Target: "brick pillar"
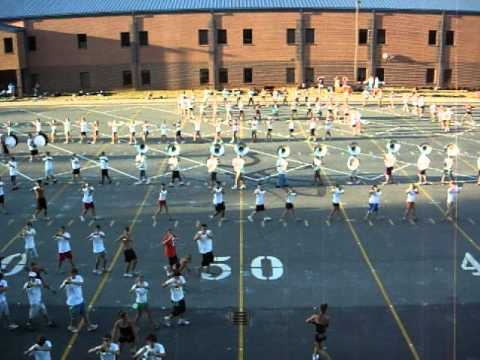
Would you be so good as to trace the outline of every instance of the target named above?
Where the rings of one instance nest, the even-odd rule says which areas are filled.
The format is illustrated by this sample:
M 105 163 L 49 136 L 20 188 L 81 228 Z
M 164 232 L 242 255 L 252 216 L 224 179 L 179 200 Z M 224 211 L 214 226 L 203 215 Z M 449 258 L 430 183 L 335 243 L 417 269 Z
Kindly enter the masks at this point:
M 133 15 L 132 17 L 132 21 L 130 25 L 131 42 L 130 46 L 131 52 L 131 64 L 132 81 L 132 85 L 134 89 L 138 89 L 139 85 L 139 65 L 140 59 L 139 52 L 138 33 L 139 29 L 137 16 Z
M 444 83 L 443 73 L 445 68 L 445 61 L 446 57 L 445 50 L 445 34 L 447 27 L 447 16 L 445 12 L 443 12 L 440 19 L 438 31 L 438 41 L 439 43 L 437 51 L 436 71 L 435 78 L 435 83 L 437 87 L 443 87 Z
M 376 69 L 378 60 L 376 55 L 377 51 L 377 19 L 376 12 L 372 11 L 370 18 L 370 21 L 368 37 L 368 67 L 367 75 L 375 76 Z
M 217 28 L 215 18 L 215 14 L 210 12 L 210 18 L 208 24 L 208 28 L 209 56 L 208 60 L 209 76 L 209 83 L 210 87 L 214 89 L 218 89 L 218 65 L 217 42 Z
M 16 69 L 16 84 L 17 96 L 19 97 L 23 97 L 23 79 L 22 70 L 20 69 Z
M 299 12 L 296 24 L 295 38 L 296 46 L 296 60 L 295 64 L 296 72 L 296 79 L 297 84 L 302 84 L 305 80 L 305 47 L 304 42 L 305 44 L 304 25 L 304 17 L 303 12 Z

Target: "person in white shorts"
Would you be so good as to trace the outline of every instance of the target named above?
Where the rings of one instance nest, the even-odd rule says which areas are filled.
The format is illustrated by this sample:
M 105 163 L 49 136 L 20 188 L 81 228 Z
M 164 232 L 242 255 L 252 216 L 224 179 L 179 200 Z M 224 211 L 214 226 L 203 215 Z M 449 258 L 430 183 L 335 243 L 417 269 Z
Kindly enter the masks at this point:
M 458 196 L 458 195 L 462 189 L 462 188 L 457 185 L 456 181 L 452 180 L 451 180 L 449 184 L 449 186 L 447 190 L 447 208 L 445 214 L 445 220 L 451 221 L 456 220 L 457 220 L 458 216 L 457 208 Z
M 70 142 L 71 130 L 71 120 L 67 117 L 66 117 L 63 123 L 64 131 L 64 135 L 65 139 L 64 143 L 67 144 Z
M 84 116 L 80 120 L 79 126 L 80 128 L 80 138 L 79 143 L 83 143 L 83 142 L 87 141 L 88 125 L 88 123 Z
M 153 221 L 156 222 L 157 216 L 162 213 L 162 208 L 165 212 L 165 213 L 169 218 L 170 221 L 172 217 L 170 217 L 168 208 L 167 201 L 168 192 L 164 183 L 162 183 L 161 186 L 159 193 L 158 202 L 158 207 L 152 217 Z
M 3 318 L 5 319 L 7 323 L 10 330 L 14 330 L 18 328 L 19 326 L 11 321 L 10 318 L 10 313 L 6 295 L 6 293 L 8 290 L 8 284 L 4 277 L 4 273 L 0 272 L 0 319 Z
M 262 212 L 262 214 L 265 210 L 265 196 L 266 192 L 261 185 L 262 184 L 258 184 L 256 189 L 254 190 L 255 200 L 255 210 L 247 217 L 250 222 L 254 222 L 254 216 L 258 213 Z M 265 217 L 264 216 L 263 221 L 268 221 L 272 219 L 269 217 Z
M 411 184 L 406 191 L 407 198 L 406 199 L 406 209 L 404 215 L 403 220 L 406 220 L 411 218 L 414 222 L 415 221 L 417 220 L 416 213 L 416 201 L 419 190 L 415 184 Z
M 209 188 L 213 187 L 214 185 L 217 181 L 217 171 L 219 163 L 219 160 L 217 156 L 211 155 L 210 155 L 206 163 L 207 169 L 209 176 L 207 183 L 208 183 Z
M 36 231 L 33 227 L 32 223 L 31 222 L 27 222 L 27 223 L 23 230 L 22 231 L 22 235 L 24 239 L 25 248 L 25 252 L 27 259 L 27 264 L 32 258 L 36 258 L 35 259 L 39 257 L 36 247 L 35 241 Z
M 284 221 L 287 215 L 291 215 L 296 220 L 298 220 L 296 216 L 294 205 L 295 199 L 297 194 L 295 192 L 292 188 L 287 187 L 285 188 L 286 194 L 285 208 L 281 217 L 278 221 Z
M 199 253 L 202 257 L 201 266 L 199 269 L 200 272 L 210 273 L 210 265 L 214 262 L 213 245 L 213 235 L 211 230 L 209 230 L 207 224 L 201 224 L 199 232 L 198 230 L 193 239 L 197 244 Z
M 41 279 L 37 278 L 37 273 L 33 272 L 28 272 L 28 281 L 24 284 L 23 288 L 26 293 L 30 307 L 29 308 L 28 320 L 26 324 L 27 328 L 32 329 L 32 322 L 38 315 L 42 315 L 42 316 L 49 327 L 53 327 L 55 325 L 49 318 L 46 307 L 42 299 L 42 290 L 44 285 Z
M 46 337 L 42 335 L 39 335 L 36 340 L 35 344 L 25 351 L 24 354 L 26 356 L 32 356 L 34 360 L 51 360 L 52 342 L 46 339 Z
M 81 179 L 80 170 L 81 169 L 80 160 L 78 156 L 74 153 L 71 157 L 72 178 L 73 182 L 74 182 L 77 180 Z
M 94 199 L 94 188 L 86 182 L 85 182 L 80 190 L 82 194 L 82 211 L 80 217 L 81 221 L 83 222 L 85 221 L 85 217 L 90 210 L 94 220 L 97 220 L 96 213 Z
M 57 180 L 54 174 L 54 162 L 53 158 L 50 153 L 50 152 L 47 151 L 42 159 L 44 163 L 45 176 L 45 180 L 44 184 L 46 185 L 50 184 L 48 182 L 50 179 L 55 185 L 57 181 Z
M 15 157 L 11 157 L 7 164 L 9 169 L 9 174 L 12 187 L 12 191 L 17 190 L 19 187 L 16 180 L 18 172 L 18 165 L 16 160 Z
M 104 242 L 106 237 L 105 233 L 101 229 L 100 225 L 96 225 L 95 230 L 86 238 L 92 242 L 93 253 L 95 257 L 95 267 L 92 273 L 99 275 L 107 271 L 107 265 L 106 250 Z
M 330 221 L 333 217 L 334 215 L 338 214 L 339 216 L 341 215 L 340 206 L 340 198 L 344 191 L 340 185 L 335 185 L 331 188 L 332 200 L 332 209 L 326 221 Z
M 101 360 L 116 360 L 120 354 L 120 349 L 119 345 L 113 342 L 111 335 L 107 334 L 102 338 L 102 343 L 99 345 L 89 349 L 88 352 L 89 354 L 94 353 L 98 355 Z

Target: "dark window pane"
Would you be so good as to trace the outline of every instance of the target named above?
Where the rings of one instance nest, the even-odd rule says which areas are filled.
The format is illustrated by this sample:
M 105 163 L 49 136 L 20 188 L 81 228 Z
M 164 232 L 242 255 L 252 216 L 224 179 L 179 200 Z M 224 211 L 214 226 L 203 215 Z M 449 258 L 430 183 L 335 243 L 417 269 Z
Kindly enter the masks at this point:
M 311 28 L 307 28 L 306 30 L 305 28 L 305 44 L 313 44 L 315 41 L 315 29 Z
M 286 68 L 286 82 L 289 84 L 295 83 L 295 68 Z
M 246 44 L 252 44 L 253 42 L 253 34 L 252 29 L 243 29 L 243 43 Z
M 360 82 L 364 82 L 366 79 L 366 68 L 362 67 L 359 67 L 357 70 L 357 81 Z
M 314 81 L 314 69 L 310 67 L 306 67 L 308 68 L 305 68 L 305 77 L 304 81 L 307 83 L 310 83 Z
M 454 31 L 446 31 L 445 38 L 445 45 L 449 46 L 453 46 L 454 44 Z
M 138 35 L 139 37 L 139 45 L 142 46 L 148 46 L 149 44 L 148 35 L 148 31 L 139 31 Z
M 375 73 L 377 78 L 378 76 L 379 81 L 384 82 L 385 80 L 385 75 L 384 68 L 376 68 L 376 72 Z
M 220 68 L 222 69 L 219 69 L 219 83 L 228 83 L 228 70 L 224 68 Z
M 377 29 L 377 44 L 385 44 L 386 42 L 386 30 L 384 29 Z
M 252 83 L 253 79 L 253 69 L 251 68 L 244 68 L 244 83 Z
M 128 32 L 121 32 L 120 36 L 121 38 L 121 47 L 129 47 L 130 45 L 130 33 Z
M 199 75 L 200 79 L 200 84 L 208 84 L 209 82 L 209 69 L 200 69 Z
M 222 29 L 218 29 L 217 32 L 217 44 L 227 44 L 227 30 Z
M 37 50 L 36 37 L 34 36 L 28 36 L 27 40 L 28 46 L 28 50 L 31 51 L 35 51 Z
M 128 86 L 132 85 L 132 75 L 131 71 L 130 71 L 126 70 L 128 71 L 123 71 L 122 75 L 123 79 L 123 86 Z
M 368 30 L 366 29 L 359 29 L 359 44 L 367 44 L 368 42 Z
M 429 30 L 428 37 L 428 44 L 431 45 L 436 45 L 437 43 L 437 31 L 435 30 Z
M 296 29 L 287 29 L 287 44 L 295 44 L 295 37 Z
M 427 84 L 431 84 L 434 83 L 435 79 L 435 69 L 433 68 L 428 68 L 426 71 L 426 77 L 425 81 Z
M 141 77 L 142 85 L 149 85 L 151 84 L 150 71 L 148 70 L 142 70 L 141 73 Z
M 208 30 L 203 29 L 199 29 L 201 30 L 198 30 L 198 41 L 199 45 L 208 45 L 209 41 L 208 40 Z
M 85 34 L 77 34 L 77 41 L 78 49 L 87 49 L 87 35 Z

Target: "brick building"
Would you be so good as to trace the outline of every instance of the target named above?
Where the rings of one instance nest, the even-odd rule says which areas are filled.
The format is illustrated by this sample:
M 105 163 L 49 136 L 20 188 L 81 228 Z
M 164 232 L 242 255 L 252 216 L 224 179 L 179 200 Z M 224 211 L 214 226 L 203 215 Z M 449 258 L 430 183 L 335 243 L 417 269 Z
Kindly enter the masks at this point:
M 357 14 L 355 0 L 240 0 L 236 1 L 194 0 L 115 0 L 78 0 L 74 1 L 52 0 L 48 2 L 30 0 L 0 1 L 0 89 L 10 82 L 16 83 L 19 91 L 31 92 L 34 84 L 39 83 L 42 90 L 65 91 L 130 88 L 145 89 L 172 89 L 214 86 L 218 88 L 295 84 L 322 76 L 329 82 L 336 75 L 360 81 L 373 73 L 392 86 L 435 86 L 453 88 L 480 88 L 480 1 L 466 0 L 434 0 L 424 1 L 402 0 L 362 0 Z

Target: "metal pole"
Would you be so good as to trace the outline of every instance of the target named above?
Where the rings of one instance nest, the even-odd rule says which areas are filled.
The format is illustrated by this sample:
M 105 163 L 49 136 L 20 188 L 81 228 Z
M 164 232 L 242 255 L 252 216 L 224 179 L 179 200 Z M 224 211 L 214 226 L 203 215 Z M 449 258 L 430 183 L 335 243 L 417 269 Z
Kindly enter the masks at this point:
M 359 11 L 360 1 L 362 0 L 355 0 L 355 40 L 354 61 L 354 76 L 353 83 L 357 83 L 358 73 L 358 54 L 359 34 Z

